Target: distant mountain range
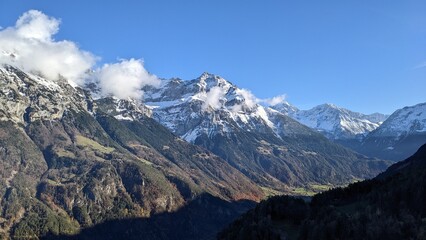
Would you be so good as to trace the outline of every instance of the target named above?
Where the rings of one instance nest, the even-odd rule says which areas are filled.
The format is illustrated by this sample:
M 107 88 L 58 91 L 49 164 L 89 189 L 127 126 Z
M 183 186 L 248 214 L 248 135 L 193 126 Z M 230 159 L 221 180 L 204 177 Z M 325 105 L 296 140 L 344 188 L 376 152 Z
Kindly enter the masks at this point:
M 299 110 L 295 107 L 289 108 L 283 106 L 288 106 L 288 102 L 287 104 L 280 104 L 276 106 L 273 106 L 273 108 L 295 119 L 301 123 L 307 126 L 317 130 L 330 139 L 335 140 L 362 139 L 366 135 L 380 126 L 380 124 L 389 116 L 378 113 L 367 115 L 351 111 L 332 104 L 325 104 L 317 106 L 309 110 Z
M 414 153 L 417 148 L 426 142 L 425 132 L 423 128 L 426 118 L 424 114 L 424 103 L 398 110 L 391 115 L 378 113 L 366 114 L 351 111 L 332 104 L 322 104 L 308 110 L 301 110 L 285 101 L 272 106 L 265 106 L 259 103 L 258 99 L 247 90 L 241 89 L 217 75 L 206 73 L 194 80 L 186 81 L 178 79 L 164 80 L 162 86 L 158 88 L 146 87 L 145 103 L 153 108 L 154 118 L 175 133 L 190 142 L 194 142 L 201 133 L 212 136 L 219 132 L 225 132 L 230 129 L 226 124 L 226 120 L 220 122 L 224 113 L 241 129 L 249 131 L 262 131 L 269 128 L 278 137 L 283 126 L 274 121 L 274 117 L 281 113 L 319 132 L 329 139 L 344 146 L 370 157 L 374 157 L 396 161 L 409 156 Z M 200 116 L 195 111 L 201 111 L 203 115 L 215 116 L 201 124 Z M 282 131 L 292 132 L 295 128 L 291 127 Z M 259 124 L 262 120 L 265 124 Z M 261 120 L 256 123 L 255 119 Z M 202 103 L 199 107 L 197 103 Z
M 329 104 L 325 104 L 317 106 L 309 110 L 300 110 L 288 103 L 286 102 L 271 107 L 289 116 L 303 124 L 323 134 L 328 138 L 334 141 L 370 157 L 375 157 L 397 161 L 408 157 L 414 153 L 421 145 L 426 143 L 426 103 L 421 103 L 414 106 L 405 107 L 394 112 L 390 116 L 378 113 L 367 115 L 355 112 Z

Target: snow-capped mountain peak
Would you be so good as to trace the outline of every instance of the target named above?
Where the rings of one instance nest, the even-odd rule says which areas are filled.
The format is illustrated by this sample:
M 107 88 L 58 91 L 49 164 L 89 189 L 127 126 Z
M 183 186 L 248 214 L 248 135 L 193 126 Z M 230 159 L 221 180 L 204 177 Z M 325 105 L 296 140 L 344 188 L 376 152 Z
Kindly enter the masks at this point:
M 220 128 L 220 132 L 230 132 L 234 126 L 250 130 L 259 129 L 264 132 L 266 128 L 278 134 L 280 130 L 278 125 L 272 121 L 274 115 L 279 114 L 287 115 L 305 125 L 321 132 L 331 139 L 347 139 L 360 138 L 377 128 L 387 116 L 380 114 L 369 115 L 353 112 L 329 103 L 320 105 L 309 110 L 300 110 L 284 100 L 271 107 L 259 105 L 259 101 L 250 91 L 239 88 L 220 76 L 205 72 L 195 79 L 186 81 L 179 79 L 164 80 L 159 88 L 149 87 L 144 88 L 144 102 L 154 110 L 154 117 L 177 134 L 191 141 L 202 133 L 211 134 L 213 128 L 216 133 Z
M 405 135 L 410 134 L 426 133 L 426 103 L 421 103 L 416 105 L 402 108 L 396 111 L 385 121 L 383 123 L 380 128 L 379 128 L 371 134 L 374 136 L 379 135 L 387 137 L 400 137 Z
M 177 134 L 189 141 L 194 141 L 196 137 L 202 134 L 213 135 L 211 134 L 232 132 L 232 128 L 261 129 L 274 129 L 275 127 L 269 118 L 269 110 L 257 103 L 257 99 L 250 91 L 239 88 L 220 76 L 204 72 L 200 77 L 192 80 L 184 81 L 178 79 L 164 80 L 160 88 L 148 87 L 143 90 L 145 91 L 144 98 L 145 104 L 154 110 L 154 117 Z
M 358 151 L 364 154 L 384 159 L 399 160 L 407 157 L 411 155 L 422 145 L 426 143 L 426 103 L 421 103 L 416 105 L 405 107 L 396 111 L 392 114 L 375 130 L 368 134 L 359 147 Z
M 299 111 L 301 111 L 298 108 L 292 105 L 288 102 L 286 101 L 284 101 L 280 103 L 273 106 L 270 106 L 274 109 L 286 115 L 292 116 L 294 114 Z

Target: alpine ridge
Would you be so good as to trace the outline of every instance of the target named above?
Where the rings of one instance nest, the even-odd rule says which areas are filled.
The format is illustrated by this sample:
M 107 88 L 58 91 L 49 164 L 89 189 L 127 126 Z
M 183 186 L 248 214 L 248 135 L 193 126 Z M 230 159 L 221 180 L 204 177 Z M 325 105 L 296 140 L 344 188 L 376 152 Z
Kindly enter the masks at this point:
M 367 115 L 351 111 L 337 106 L 333 104 L 323 104 L 308 110 L 301 110 L 288 113 L 288 115 L 305 125 L 321 132 L 327 137 L 333 140 L 340 140 L 361 139 L 367 135 L 370 132 L 377 128 L 385 120 L 387 116 L 382 114 L 377 113 L 369 115 Z

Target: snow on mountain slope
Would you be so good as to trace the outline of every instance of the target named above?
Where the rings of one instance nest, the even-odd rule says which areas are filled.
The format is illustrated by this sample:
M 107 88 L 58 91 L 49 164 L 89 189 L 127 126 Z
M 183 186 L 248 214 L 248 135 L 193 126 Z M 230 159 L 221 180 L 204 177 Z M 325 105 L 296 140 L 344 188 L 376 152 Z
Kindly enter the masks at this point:
M 162 85 L 158 88 L 146 87 L 144 96 L 145 104 L 154 110 L 154 118 L 177 134 L 192 143 L 196 138 L 202 134 L 213 135 L 217 133 L 225 134 L 233 131 L 232 128 L 243 128 L 247 130 L 265 131 L 276 128 L 269 118 L 270 110 L 256 103 L 256 99 L 249 91 L 237 88 L 229 82 L 218 76 L 204 72 L 199 78 L 188 81 L 183 81 L 179 79 L 163 80 Z
M 356 150 L 366 155 L 384 159 L 397 160 L 403 159 L 411 155 L 422 145 L 426 143 L 426 103 L 421 103 L 414 106 L 405 107 L 396 111 L 385 120 L 381 126 L 367 135 L 359 145 Z
M 272 106 L 272 108 L 278 111 L 291 117 L 292 116 L 301 110 L 298 109 L 298 108 L 292 105 L 286 101 L 283 101 L 283 102 Z
M 37 120 L 49 120 L 60 119 L 66 111 L 73 110 L 77 112 L 82 111 L 91 111 L 90 107 L 86 101 L 86 97 L 83 90 L 74 88 L 68 84 L 66 80 L 60 81 L 52 81 L 29 73 L 25 73 L 9 65 L 0 66 L 0 80 L 1 85 L 0 92 L 0 120 L 10 120 L 17 123 L 31 122 Z
M 336 140 L 337 139 L 352 139 L 364 136 L 378 127 L 386 116 L 382 114 L 377 114 L 367 115 L 355 112 L 330 104 L 323 104 L 308 110 L 302 110 L 291 113 L 289 115 L 303 124 L 324 133 L 328 138 Z
M 316 131 L 300 123 L 277 110 L 259 104 L 261 101 L 248 91 L 240 88 L 220 77 L 212 74 L 205 73 L 196 79 L 185 81 L 178 79 L 163 80 L 160 87 L 144 87 L 144 103 L 153 110 L 153 118 L 187 141 L 203 147 L 220 156 L 261 186 L 285 192 L 296 186 L 310 187 L 312 183 L 328 183 L 337 185 L 353 181 L 356 177 L 360 178 L 369 177 L 386 167 L 386 163 L 382 161 L 372 161 L 330 141 Z M 281 103 L 283 108 L 298 110 L 288 104 Z
M 357 139 L 376 129 L 387 116 L 379 113 L 367 115 L 350 111 L 331 104 L 324 104 L 309 110 L 300 110 L 292 105 L 285 101 L 271 107 L 262 106 L 257 98 L 247 90 L 238 88 L 223 78 L 209 73 L 203 73 L 199 78 L 189 81 L 185 81 L 178 79 L 163 80 L 160 88 L 145 87 L 144 102 L 153 109 L 155 118 L 174 132 L 188 141 L 193 142 L 197 137 L 204 133 L 211 135 L 218 132 L 226 133 L 232 130 L 231 122 L 237 127 L 249 130 L 257 130 L 266 131 L 265 126 L 275 132 L 280 131 L 277 127 L 277 123 L 270 120 L 277 114 L 285 114 L 305 125 L 321 132 L 329 138 L 334 140 L 339 139 Z
M 371 137 L 372 136 L 393 137 L 398 138 L 411 134 L 415 134 L 426 133 L 426 103 L 421 103 L 414 106 L 405 107 L 396 111 L 375 131 L 371 133 Z

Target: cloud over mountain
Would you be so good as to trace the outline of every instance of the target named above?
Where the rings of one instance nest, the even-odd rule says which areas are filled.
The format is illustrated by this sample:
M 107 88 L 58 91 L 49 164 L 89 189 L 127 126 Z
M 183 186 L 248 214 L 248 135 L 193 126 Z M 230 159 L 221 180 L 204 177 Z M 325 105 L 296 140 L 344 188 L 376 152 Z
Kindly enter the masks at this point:
M 87 80 L 98 82 L 101 89 L 101 94 L 108 95 L 114 95 L 119 98 L 134 98 L 138 99 L 142 96 L 141 88 L 146 85 L 155 85 L 159 83 L 158 78 L 154 75 L 149 74 L 143 65 L 143 61 L 134 59 L 126 60 L 121 60 L 117 63 L 105 64 L 101 67 L 94 70 L 95 74 L 88 76 L 88 72 L 94 68 L 96 63 L 99 58 L 87 51 L 80 49 L 76 43 L 68 40 L 64 40 L 58 41 L 54 39 L 54 35 L 59 32 L 60 20 L 53 17 L 48 16 L 41 12 L 36 10 L 31 10 L 22 14 L 16 22 L 15 26 L 0 29 L 0 64 L 7 64 L 12 65 L 26 71 L 40 75 L 51 80 L 57 80 L 61 77 L 65 78 L 72 86 L 83 85 Z
M 264 104 L 268 106 L 275 106 L 279 104 L 284 103 L 286 99 L 286 95 L 284 94 L 285 95 L 281 95 L 270 98 L 264 99 L 259 99 L 259 102 Z
M 52 38 L 59 30 L 60 20 L 48 16 L 37 10 L 30 10 L 22 15 L 17 21 L 15 26 L 6 28 L 0 31 L 0 63 L 4 63 L 16 66 L 26 71 L 38 73 L 49 79 L 56 80 L 61 76 L 66 78 L 73 84 L 80 84 L 84 81 L 85 73 L 88 70 L 95 64 L 96 58 L 93 54 L 82 50 L 73 42 L 65 40 L 61 41 L 56 41 Z
M 146 85 L 150 85 L 157 86 L 160 84 L 160 80 L 156 76 L 151 74 L 145 69 L 141 60 L 133 59 L 128 60 L 121 60 L 120 62 L 112 64 L 105 64 L 102 68 L 98 69 L 96 73 L 100 88 L 103 95 L 113 95 L 119 98 L 125 99 L 128 98 L 140 99 L 143 95 L 141 88 Z

